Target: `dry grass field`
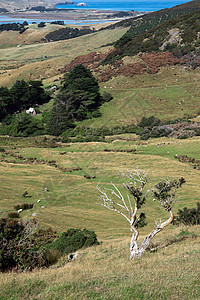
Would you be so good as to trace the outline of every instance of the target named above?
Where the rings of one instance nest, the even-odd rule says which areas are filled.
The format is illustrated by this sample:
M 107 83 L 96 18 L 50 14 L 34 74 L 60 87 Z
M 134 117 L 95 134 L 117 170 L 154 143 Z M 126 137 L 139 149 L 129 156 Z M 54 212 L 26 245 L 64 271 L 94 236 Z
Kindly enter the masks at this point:
M 4 49 L 9 47 L 13 47 L 19 45 L 19 44 L 24 45 L 38 43 L 40 43 L 41 39 L 45 37 L 48 33 L 59 29 L 64 27 L 65 26 L 56 25 L 48 23 L 47 24 L 46 26 L 42 28 L 38 28 L 37 24 L 30 24 L 25 32 L 21 34 L 20 35 L 18 31 L 4 31 L 0 33 L 0 49 Z

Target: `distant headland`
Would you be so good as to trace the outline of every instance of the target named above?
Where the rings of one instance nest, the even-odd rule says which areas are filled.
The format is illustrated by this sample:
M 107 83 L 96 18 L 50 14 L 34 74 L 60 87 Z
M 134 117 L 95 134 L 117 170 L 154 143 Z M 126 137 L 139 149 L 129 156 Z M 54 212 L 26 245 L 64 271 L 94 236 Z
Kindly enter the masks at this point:
M 77 2 L 71 1 L 68 1 L 64 2 L 58 3 L 54 6 L 63 5 L 72 5 L 77 4 Z

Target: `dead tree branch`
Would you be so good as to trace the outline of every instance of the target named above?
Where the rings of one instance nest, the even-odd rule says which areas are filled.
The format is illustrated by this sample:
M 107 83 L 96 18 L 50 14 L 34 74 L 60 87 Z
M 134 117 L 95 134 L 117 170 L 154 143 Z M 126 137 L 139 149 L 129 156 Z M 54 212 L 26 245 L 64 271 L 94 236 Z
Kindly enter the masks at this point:
M 147 249 L 153 237 L 157 234 L 173 221 L 173 216 L 172 207 L 175 201 L 175 195 L 178 188 L 180 188 L 185 181 L 183 177 L 178 180 L 170 181 L 167 179 L 158 183 L 153 190 L 146 190 L 147 178 L 147 174 L 139 169 L 137 169 L 132 172 L 128 171 L 126 174 L 122 173 L 122 175 L 132 180 L 127 184 L 123 184 L 123 187 L 126 191 L 126 197 L 124 197 L 120 190 L 115 184 L 111 183 L 112 188 L 101 188 L 98 183 L 97 188 L 100 193 L 99 200 L 100 198 L 100 204 L 108 209 L 116 212 L 122 216 L 128 221 L 132 235 L 130 245 L 130 259 L 134 259 L 136 257 L 141 257 L 142 253 Z M 157 200 L 161 208 L 167 211 L 170 215 L 168 219 L 164 222 L 160 222 L 152 232 L 145 238 L 140 246 L 138 246 L 137 241 L 139 235 L 138 228 L 146 225 L 145 221 L 145 214 L 141 213 L 137 215 L 138 211 L 143 205 L 146 201 L 146 196 L 151 192 L 153 192 L 154 200 L 155 202 Z

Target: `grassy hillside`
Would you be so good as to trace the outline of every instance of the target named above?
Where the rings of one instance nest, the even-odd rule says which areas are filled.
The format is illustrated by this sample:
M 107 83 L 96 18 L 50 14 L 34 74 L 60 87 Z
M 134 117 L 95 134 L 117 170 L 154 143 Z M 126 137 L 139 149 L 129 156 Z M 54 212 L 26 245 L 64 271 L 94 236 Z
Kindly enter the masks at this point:
M 1 284 L 0 295 L 1 299 L 24 299 L 24 294 L 29 299 L 110 299 L 165 299 L 174 298 L 186 300 L 187 299 L 198 299 L 199 291 L 199 280 L 198 276 L 199 268 L 199 237 L 195 238 L 194 232 L 198 236 L 200 232 L 198 226 L 189 230 L 188 238 L 180 242 L 167 247 L 154 254 L 146 253 L 142 259 L 132 262 L 128 261 L 127 249 L 129 245 L 129 239 L 123 238 L 116 240 L 107 240 L 102 245 L 87 250 L 86 254 L 82 256 L 79 260 L 58 268 L 54 268 L 41 271 L 40 270 L 29 273 L 15 274 L 17 273 L 0 274 Z M 180 229 L 168 233 L 168 239 L 179 238 L 185 234 L 180 234 Z M 161 241 L 165 240 L 162 236 Z
M 81 54 L 86 54 L 92 51 L 107 51 L 111 48 L 104 46 L 115 41 L 126 32 L 127 28 L 118 28 L 114 30 L 107 30 L 65 41 L 27 45 L 23 45 L 21 48 L 11 47 L 3 49 L 0 49 L 1 65 L 0 76 L 1 86 L 10 86 L 18 79 L 45 79 L 60 75 L 59 69 Z M 27 36 L 31 40 L 31 34 Z M 4 38 L 4 43 L 8 42 Z M 49 80 L 53 81 L 54 78 Z M 22 34 L 26 34 L 26 30 L 25 32 Z
M 182 39 L 182 46 L 190 45 L 194 46 L 195 43 L 198 38 L 198 22 L 200 6 L 200 0 L 192 1 L 185 4 L 179 5 L 174 7 L 170 9 L 166 9 L 133 19 L 129 19 L 128 21 L 122 21 L 115 25 L 111 25 L 111 29 L 114 26 L 130 26 L 130 29 L 115 43 L 116 51 L 109 55 L 105 62 L 108 63 L 115 61 L 127 55 L 133 55 L 141 51 L 148 51 L 146 52 L 162 50 L 159 48 L 167 38 L 170 40 L 169 30 L 173 28 L 178 28 L 180 31 L 180 36 L 179 43 Z M 173 41 L 170 41 L 170 43 L 177 43 L 177 39 Z M 191 52 L 191 49 L 188 51 Z
M 111 24 L 108 28 L 114 28 L 119 26 L 128 27 L 126 26 L 131 26 L 131 27 L 128 31 L 119 41 L 119 44 L 117 41 L 116 45 L 122 45 L 132 38 L 134 36 L 144 33 L 149 30 L 159 25 L 168 20 L 170 20 L 182 15 L 197 11 L 200 9 L 200 1 L 198 0 L 194 0 L 183 4 L 172 7 L 173 8 L 168 8 L 153 12 L 152 13 L 134 18 L 130 18 L 126 20 L 123 20 L 115 24 Z
M 164 178 L 177 179 L 184 176 L 186 182 L 178 192 L 174 209 L 175 215 L 179 209 L 195 207 L 200 198 L 200 171 L 189 162 L 181 162 L 174 157 L 182 154 L 200 161 L 200 136 L 186 139 L 162 138 L 143 141 L 135 134 L 123 134 L 125 135 L 106 137 L 107 142 L 75 143 L 62 143 L 60 138 L 45 136 L 30 138 L 19 138 L 0 136 L 0 215 L 5 216 L 14 210 L 13 205 L 26 202 L 35 204 L 32 209 L 22 211 L 21 217 L 25 219 L 33 218 L 32 214 L 36 212 L 40 227 L 45 228 L 51 227 L 60 233 L 70 228 L 86 229 L 96 231 L 100 245 L 82 250 L 84 255 L 69 264 L 65 255 L 56 264 L 47 269 L 18 273 L 14 271 L 0 274 L 0 300 L 15 299 L 125 299 L 192 299 L 196 300 L 199 296 L 200 227 L 175 227 L 171 224 L 152 241 L 160 246 L 156 253 L 145 252 L 142 258 L 130 262 L 129 257 L 130 231 L 129 224 L 119 215 L 99 205 L 99 193 L 97 189 L 97 183 L 108 188 L 113 181 L 123 194 L 122 183 L 127 181 L 120 173 L 137 168 L 148 172 L 148 189 Z M 164 121 L 196 115 L 195 121 L 199 121 L 200 110 L 199 101 L 200 73 L 199 68 L 192 69 L 182 65 L 159 66 L 157 73 L 151 74 L 146 63 L 147 71 L 141 75 L 112 77 L 106 82 L 100 82 L 101 91 L 112 93 L 113 99 L 101 106 L 101 117 L 82 121 L 81 125 L 96 127 L 104 126 L 109 127 L 138 123 L 143 117 L 154 116 Z M 0 53 L 1 60 L 0 75 L 1 86 L 10 86 L 18 79 L 42 79 L 46 87 L 62 76 L 60 69 L 80 55 L 96 52 L 107 52 L 114 47 L 109 45 L 119 39 L 129 28 L 118 27 L 101 31 L 71 40 L 48 43 L 36 43 L 51 27 L 38 30 L 33 26 L 22 35 L 27 44 L 17 48 L 11 39 L 20 37 L 11 32 L 0 34 L 0 42 L 2 46 Z M 148 223 L 146 227 L 141 228 L 139 242 L 155 227 L 155 221 L 168 219 L 168 213 L 162 210 L 150 196 L 143 207 Z M 122 57 L 123 67 L 136 63 L 146 64 L 139 54 L 133 57 Z M 93 71 L 96 76 L 100 76 L 101 72 L 113 66 L 99 66 Z M 52 101 L 41 108 L 41 111 L 51 107 Z M 21 196 L 26 190 L 28 193 L 27 197 Z M 36 115 L 36 119 L 40 119 L 42 115 Z M 22 42 L 17 39 L 17 44 Z
M 47 7 L 55 5 L 57 3 L 59 3 L 55 0 L 19 0 L 21 1 L 15 0 L 0 0 L 0 6 L 1 8 L 5 8 L 9 10 L 9 11 L 13 11 L 16 9 L 26 9 L 27 7 L 30 8 L 34 6 L 43 6 Z
M 182 163 L 174 159 L 174 154 L 185 154 L 200 160 L 198 148 L 200 139 L 196 138 L 185 140 L 168 139 L 164 138 L 152 140 L 146 142 L 136 141 L 116 141 L 112 143 L 58 144 L 56 148 L 44 148 L 44 139 L 5 138 L 0 138 L 0 146 L 5 148 L 9 153 L 2 157 L 0 169 L 1 173 L 0 205 L 5 215 L 12 210 L 14 204 L 28 201 L 34 203 L 34 209 L 22 212 L 22 217 L 29 218 L 33 212 L 37 212 L 40 226 L 47 227 L 52 227 L 60 232 L 65 231 L 70 227 L 95 230 L 102 244 L 86 250 L 81 258 L 72 263 L 67 263 L 67 258 L 63 257 L 56 266 L 46 270 L 37 270 L 31 273 L 10 273 L 0 274 L 0 299 L 23 299 L 25 294 L 27 299 L 58 299 L 62 298 L 73 299 L 134 299 L 167 299 L 171 297 L 185 299 L 197 299 L 199 285 L 198 272 L 199 250 L 199 227 L 194 227 L 189 229 L 183 228 L 174 229 L 172 224 L 154 239 L 161 245 L 165 245 L 167 239 L 169 246 L 159 250 L 155 253 L 146 252 L 142 258 L 133 262 L 129 262 L 129 250 L 130 234 L 128 224 L 121 217 L 97 204 L 98 200 L 97 183 L 109 186 L 110 181 L 115 182 L 119 188 L 124 180 L 120 175 L 120 171 L 131 170 L 137 166 L 145 171 L 149 170 L 149 186 L 153 186 L 158 180 L 167 176 L 174 179 L 182 176 L 186 179 L 186 183 L 178 193 L 174 211 L 185 206 L 194 207 L 200 196 L 199 179 L 199 171 L 194 169 L 187 163 Z M 141 232 L 141 240 L 155 225 L 153 220 L 165 219 L 169 217 L 149 198 L 144 208 L 147 215 L 148 225 Z M 41 158 L 46 161 L 55 160 L 58 166 L 68 168 L 79 167 L 83 170 L 69 172 L 63 172 L 59 169 L 45 164 L 33 163 L 24 160 L 28 157 Z M 136 154 L 121 152 L 104 152 L 104 148 L 111 149 L 136 149 Z M 21 155 L 24 159 L 14 159 L 12 152 Z M 96 175 L 94 179 L 84 179 L 85 174 Z M 30 197 L 25 198 L 21 196 L 26 189 Z M 50 192 L 43 192 L 46 186 Z M 15 162 L 9 163 L 13 158 Z M 41 202 L 37 203 L 38 198 Z
M 102 91 L 106 91 L 112 94 L 113 100 L 108 103 L 104 103 L 100 109 L 102 114 L 102 116 L 98 118 L 84 121 L 80 124 L 91 125 L 95 127 L 105 126 L 110 127 L 120 125 L 127 125 L 133 123 L 137 123 L 141 120 L 143 116 L 149 116 L 153 115 L 165 121 L 199 114 L 199 92 L 196 88 L 199 84 L 200 76 L 199 69 L 193 70 L 186 69 L 182 66 L 175 66 L 162 68 L 158 73 L 150 75 L 151 74 L 137 75 L 131 78 L 127 77 L 119 76 L 101 84 Z
M 21 34 L 18 33 L 20 32 L 12 31 L 5 31 L 1 32 L 0 37 L 0 49 L 3 49 L 19 45 L 24 45 L 38 43 L 42 41 L 40 40 L 46 36 L 44 35 L 46 35 L 51 32 L 60 29 L 58 28 L 62 28 L 65 26 L 56 25 L 48 23 L 47 23 L 45 27 L 41 28 L 38 28 L 37 24 L 30 24 L 25 32 Z

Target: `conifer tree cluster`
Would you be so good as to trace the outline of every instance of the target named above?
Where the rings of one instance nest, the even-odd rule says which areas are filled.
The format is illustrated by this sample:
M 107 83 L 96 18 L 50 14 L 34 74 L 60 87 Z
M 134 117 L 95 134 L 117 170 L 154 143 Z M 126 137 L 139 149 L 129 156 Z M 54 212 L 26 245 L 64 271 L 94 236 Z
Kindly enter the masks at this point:
M 65 75 L 62 87 L 56 96 L 51 114 L 49 121 L 47 125 L 49 133 L 55 135 L 59 135 L 63 132 L 69 128 L 75 127 L 74 122 L 83 120 L 90 117 L 94 116 L 97 109 L 103 103 L 103 99 L 100 94 L 99 87 L 98 83 L 92 74 L 90 70 L 86 68 L 82 65 L 76 65 L 74 69 Z

